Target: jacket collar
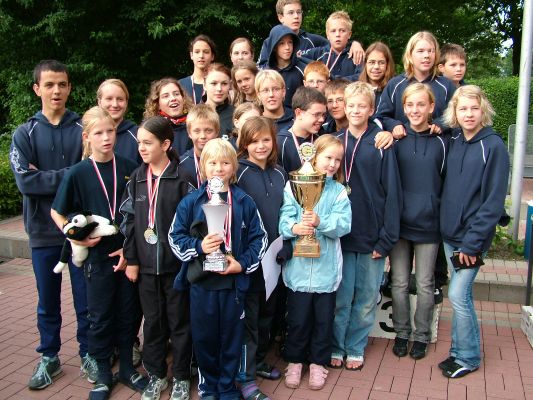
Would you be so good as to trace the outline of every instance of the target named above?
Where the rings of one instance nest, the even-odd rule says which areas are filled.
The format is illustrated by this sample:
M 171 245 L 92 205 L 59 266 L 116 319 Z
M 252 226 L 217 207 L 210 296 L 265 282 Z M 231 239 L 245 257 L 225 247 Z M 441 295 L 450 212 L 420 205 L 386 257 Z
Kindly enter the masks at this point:
M 172 160 L 170 165 L 163 174 L 162 178 L 168 178 L 175 179 L 179 177 L 178 160 Z M 139 167 L 139 173 L 138 171 L 136 182 L 145 182 L 147 179 L 147 174 L 148 164 L 144 163 Z

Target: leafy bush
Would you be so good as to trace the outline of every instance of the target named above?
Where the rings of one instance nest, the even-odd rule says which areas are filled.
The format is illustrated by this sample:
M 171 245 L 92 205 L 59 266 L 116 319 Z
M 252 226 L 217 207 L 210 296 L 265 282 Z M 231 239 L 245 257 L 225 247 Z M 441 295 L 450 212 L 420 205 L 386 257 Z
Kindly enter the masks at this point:
M 518 95 L 519 77 L 509 77 L 507 78 L 494 78 L 480 79 L 468 81 L 468 83 L 480 86 L 485 92 L 493 106 L 496 113 L 494 120 L 494 128 L 504 139 L 507 143 L 508 131 L 509 125 L 515 124 L 516 120 L 518 99 L 517 98 Z M 533 102 L 530 102 L 529 117 L 529 124 L 533 124 Z M 531 95 L 530 99 L 533 99 L 533 83 L 531 89 Z
M 0 201 L 0 218 L 20 214 L 22 210 L 22 197 L 15 183 L 14 177 L 9 164 L 9 148 L 11 139 L 11 135 L 0 135 L 0 197 L 3 201 Z

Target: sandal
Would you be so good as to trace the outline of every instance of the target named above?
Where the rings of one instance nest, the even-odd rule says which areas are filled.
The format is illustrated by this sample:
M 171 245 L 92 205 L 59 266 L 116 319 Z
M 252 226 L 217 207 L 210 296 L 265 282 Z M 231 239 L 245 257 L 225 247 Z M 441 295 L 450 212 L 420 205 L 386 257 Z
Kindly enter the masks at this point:
M 330 362 L 328 366 L 333 369 L 340 369 L 344 368 L 344 361 L 342 357 L 336 356 L 332 356 Z
M 357 371 L 361 370 L 364 366 L 364 357 L 362 356 L 349 356 L 346 358 L 345 369 L 352 371 Z M 356 366 L 352 365 L 356 363 Z

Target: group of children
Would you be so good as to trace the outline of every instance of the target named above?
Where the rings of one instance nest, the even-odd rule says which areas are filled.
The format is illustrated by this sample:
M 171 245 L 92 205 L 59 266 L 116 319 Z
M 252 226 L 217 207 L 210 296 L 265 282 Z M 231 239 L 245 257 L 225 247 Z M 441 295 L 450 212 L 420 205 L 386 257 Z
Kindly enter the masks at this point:
M 392 351 L 403 358 L 412 334 L 411 358 L 424 358 L 430 340 L 438 246 L 442 241 L 451 276 L 448 294 L 454 310 L 450 356 L 439 365 L 446 377 L 457 378 L 475 370 L 480 366 L 479 330 L 473 306 L 472 284 L 504 209 L 509 161 L 503 140 L 490 128 L 493 111 L 480 88 L 463 84 L 466 56 L 460 46 L 450 44 L 441 59 L 437 41 L 430 32 L 418 32 L 408 41 L 403 60 L 405 72 L 395 78 L 392 55 L 385 43 L 372 43 L 364 54 L 364 63 L 354 63 L 349 56 L 360 57 L 358 42 L 350 45 L 351 21 L 345 12 L 334 12 L 326 22 L 327 39 L 301 31 L 302 9 L 299 0 L 278 0 L 277 14 L 281 22 L 264 42 L 257 69 L 250 40 L 239 37 L 229 47 L 233 70 L 215 62 L 215 45 L 208 36 L 198 35 L 189 46 L 195 72 L 180 80 L 165 77 L 151 84 L 141 125 L 124 119 L 130 94 L 122 81 L 108 78 L 97 90 L 97 104 L 81 118 L 65 108 L 71 87 L 66 66 L 54 60 L 43 61 L 34 69 L 34 91 L 42 100 L 42 110 L 14 133 L 10 157 L 17 184 L 23 194 L 25 226 L 28 233 L 39 295 L 38 318 L 42 357 L 28 385 L 32 389 L 44 389 L 61 370 L 59 359 L 61 317 L 59 299 L 61 276 L 52 273 L 63 242 L 61 231 L 70 214 L 85 210 L 106 217 L 122 229 L 117 235 L 75 242 L 90 248 L 83 270 L 70 265 L 83 371 L 95 385 L 88 396 L 93 400 L 107 400 L 117 380 L 142 393 L 142 400 L 158 399 L 168 385 L 167 347 L 171 341 L 172 400 L 189 399 L 192 359 L 198 366 L 201 399 L 268 399 L 256 384 L 256 376 L 278 380 L 282 373 L 265 361 L 273 333 L 282 332 L 282 354 L 287 363 L 285 386 L 299 388 L 304 365 L 309 364 L 309 388 L 318 390 L 325 386 L 329 368 L 362 369 L 387 256 L 391 265 L 394 328 L 397 334 Z M 312 142 L 316 151 L 311 164 L 327 177 L 320 199 L 312 211 L 302 209 L 293 195 L 287 174 L 302 167 L 300 144 Z M 202 206 L 212 197 L 212 177 L 222 181 L 219 195 L 229 205 L 223 234 L 209 234 Z M 282 264 L 282 280 L 267 300 L 261 260 L 265 252 L 279 235 L 285 241 L 278 258 Z M 321 246 L 320 258 L 292 257 L 292 244 L 296 237 L 315 234 Z M 219 273 L 202 271 L 205 256 L 220 249 L 225 253 L 227 268 Z M 143 362 L 147 377 L 135 370 L 131 355 L 143 315 Z M 409 283 L 414 258 L 417 294 L 414 332 L 410 324 Z M 111 358 L 117 348 L 120 371 L 113 377 Z

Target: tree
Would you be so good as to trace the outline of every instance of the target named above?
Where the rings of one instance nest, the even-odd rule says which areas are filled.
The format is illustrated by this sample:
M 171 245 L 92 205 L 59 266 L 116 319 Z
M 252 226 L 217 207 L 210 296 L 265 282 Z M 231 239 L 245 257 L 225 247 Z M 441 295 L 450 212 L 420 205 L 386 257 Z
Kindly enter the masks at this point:
M 522 25 L 524 0 L 484 0 L 480 2 L 479 10 L 483 10 L 485 19 L 490 26 L 494 26 L 501 36 L 503 41 L 510 39 L 512 42 L 512 75 L 519 75 L 522 35 Z
M 494 76 L 499 74 L 498 64 L 493 61 L 498 58 L 497 50 L 500 46 L 502 38 L 499 33 L 493 31 L 487 21 L 483 19 L 484 14 L 479 7 L 475 7 L 468 1 L 449 0 L 445 2 L 438 0 L 428 0 L 421 2 L 417 2 L 410 0 L 379 0 L 372 2 L 357 0 L 352 2 L 340 1 L 322 2 L 312 0 L 304 22 L 309 30 L 325 33 L 325 20 L 332 11 L 343 9 L 348 12 L 354 21 L 354 25 L 352 29 L 352 37 L 362 42 L 365 47 L 377 40 L 385 42 L 390 48 L 398 65 L 397 72 L 402 71 L 402 55 L 406 44 L 410 36 L 420 30 L 428 30 L 435 34 L 440 43 L 458 43 L 464 45 L 469 57 L 469 65 L 468 72 L 470 76 Z
M 134 120 L 140 120 L 145 97 L 151 81 L 166 76 L 182 76 L 190 73 L 192 67 L 187 49 L 189 40 L 199 33 L 205 33 L 213 37 L 221 50 L 218 59 L 228 61 L 224 50 L 236 36 L 246 36 L 258 43 L 275 22 L 274 1 L 228 0 L 223 2 L 208 0 L 183 0 L 179 2 L 167 0 L 95 0 L 90 2 L 78 0 L 0 0 L 0 98 L 4 107 L 1 111 L 0 123 L 8 132 L 40 107 L 31 90 L 31 69 L 39 60 L 55 58 L 69 64 L 73 89 L 69 107 L 80 112 L 94 104 L 96 87 L 106 78 L 117 77 L 125 81 L 131 93 L 130 108 Z

